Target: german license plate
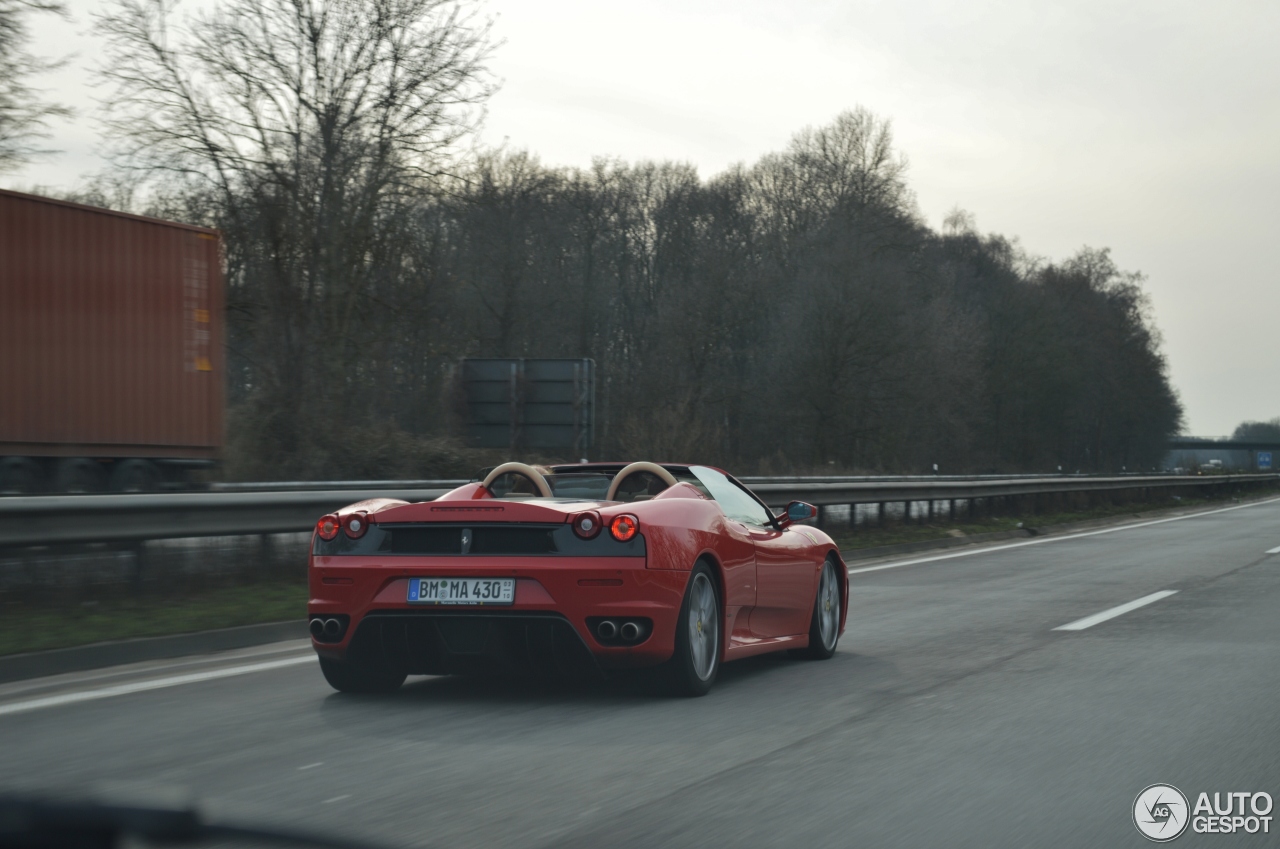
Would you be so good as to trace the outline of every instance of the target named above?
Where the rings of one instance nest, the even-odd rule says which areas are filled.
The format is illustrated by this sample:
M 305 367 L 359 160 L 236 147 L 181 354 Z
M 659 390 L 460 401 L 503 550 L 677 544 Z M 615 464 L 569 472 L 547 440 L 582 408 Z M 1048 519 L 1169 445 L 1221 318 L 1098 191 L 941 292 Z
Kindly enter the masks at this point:
M 515 580 L 510 578 L 497 579 L 475 578 L 446 578 L 412 578 L 409 582 L 407 602 L 421 604 L 452 605 L 513 605 Z

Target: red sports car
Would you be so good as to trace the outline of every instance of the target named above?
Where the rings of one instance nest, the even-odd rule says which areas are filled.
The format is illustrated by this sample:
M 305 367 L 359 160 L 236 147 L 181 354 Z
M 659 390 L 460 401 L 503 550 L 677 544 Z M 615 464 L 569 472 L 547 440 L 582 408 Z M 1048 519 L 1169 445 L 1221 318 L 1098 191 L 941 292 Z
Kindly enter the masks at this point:
M 795 501 L 779 516 L 736 479 L 710 466 L 643 463 L 597 463 L 541 467 L 509 462 L 434 501 L 419 503 L 380 499 L 353 504 L 318 521 L 309 564 L 310 628 L 325 678 L 337 690 L 365 692 L 395 690 L 409 674 L 446 674 L 480 670 L 525 669 L 602 674 L 609 669 L 658 665 L 675 691 L 700 696 L 711 688 L 722 662 L 784 649 L 819 660 L 831 657 L 844 628 L 848 594 L 846 569 L 834 541 L 817 528 L 800 524 L 817 514 L 813 506 Z

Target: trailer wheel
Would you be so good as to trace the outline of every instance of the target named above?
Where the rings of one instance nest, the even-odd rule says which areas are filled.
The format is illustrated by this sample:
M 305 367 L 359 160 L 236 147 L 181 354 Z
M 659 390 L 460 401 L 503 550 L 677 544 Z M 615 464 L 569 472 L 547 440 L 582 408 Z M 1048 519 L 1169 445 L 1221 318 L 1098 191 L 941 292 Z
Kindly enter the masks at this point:
M 7 457 L 0 460 L 0 495 L 20 495 L 36 493 L 42 488 L 43 476 L 41 467 L 34 460 L 24 457 Z
M 141 459 L 126 459 L 115 463 L 110 478 L 109 487 L 112 492 L 151 492 L 157 490 L 162 475 L 154 463 Z
M 93 493 L 102 492 L 106 487 L 106 476 L 100 464 L 88 458 L 68 458 L 59 461 L 54 478 L 54 487 L 56 491 L 66 493 Z

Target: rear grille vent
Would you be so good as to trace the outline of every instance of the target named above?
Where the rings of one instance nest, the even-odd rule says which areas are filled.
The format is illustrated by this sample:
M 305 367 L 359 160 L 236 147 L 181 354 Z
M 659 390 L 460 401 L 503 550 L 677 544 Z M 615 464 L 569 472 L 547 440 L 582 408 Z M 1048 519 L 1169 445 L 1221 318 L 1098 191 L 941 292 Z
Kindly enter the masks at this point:
M 312 553 L 323 556 L 346 555 L 380 556 L 581 556 L 644 557 L 645 543 L 642 533 L 626 542 L 619 542 L 606 533 L 589 540 L 579 538 L 568 524 L 475 523 L 470 525 L 404 524 L 380 525 L 372 522 L 366 533 L 358 539 L 352 539 L 342 532 L 330 541 L 315 537 Z
M 385 538 L 377 551 L 403 555 L 457 555 L 463 553 L 462 537 L 462 529 L 454 527 L 403 527 L 383 532 Z
M 552 528 L 530 527 L 477 527 L 470 529 L 451 527 L 401 527 L 384 530 L 385 539 L 377 550 L 394 554 L 413 555 L 485 554 L 490 555 L 535 555 L 556 553 L 557 549 Z
M 473 536 L 469 553 L 476 554 L 503 555 L 531 555 L 555 553 L 557 549 L 551 528 L 521 527 L 477 527 L 472 530 Z

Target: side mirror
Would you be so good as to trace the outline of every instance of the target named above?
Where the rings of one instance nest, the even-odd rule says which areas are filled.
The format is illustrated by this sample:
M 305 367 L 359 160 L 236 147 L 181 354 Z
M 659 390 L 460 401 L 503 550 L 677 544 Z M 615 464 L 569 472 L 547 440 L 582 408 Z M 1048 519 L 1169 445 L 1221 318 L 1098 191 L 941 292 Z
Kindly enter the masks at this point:
M 781 518 L 781 523 L 784 527 L 793 523 L 809 521 L 818 515 L 818 511 L 816 507 L 805 502 L 799 501 L 790 502 Z

